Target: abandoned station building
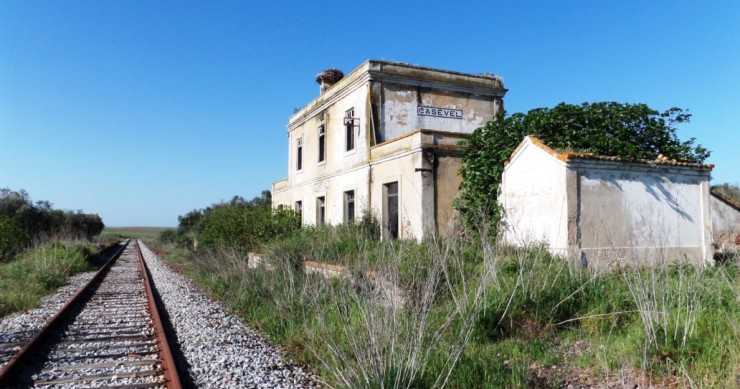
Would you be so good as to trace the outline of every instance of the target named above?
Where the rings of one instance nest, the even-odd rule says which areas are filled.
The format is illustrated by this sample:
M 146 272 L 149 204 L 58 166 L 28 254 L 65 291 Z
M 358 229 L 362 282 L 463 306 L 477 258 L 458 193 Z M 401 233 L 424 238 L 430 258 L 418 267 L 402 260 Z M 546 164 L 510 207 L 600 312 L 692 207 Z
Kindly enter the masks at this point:
M 503 98 L 506 92 L 501 79 L 492 75 L 476 75 L 409 65 L 404 63 L 368 60 L 345 77 L 336 68 L 319 73 L 316 80 L 320 85 L 320 95 L 290 118 L 288 126 L 288 177 L 272 184 L 273 207 L 286 206 L 300 211 L 303 223 L 308 225 L 335 224 L 351 221 L 368 211 L 380 218 L 385 238 L 419 239 L 428 234 L 448 234 L 453 216 L 453 201 L 458 194 L 460 159 L 459 141 L 503 110 Z
M 300 212 L 304 225 L 348 223 L 368 211 L 381 220 L 383 238 L 420 239 L 426 235 L 449 235 L 454 217 L 453 203 L 460 185 L 461 150 L 457 143 L 502 112 L 505 89 L 499 76 L 475 75 L 382 61 L 369 60 L 345 77 L 336 68 L 319 73 L 320 95 L 290 118 L 288 126 L 288 177 L 272 184 L 273 207 L 286 206 Z M 552 252 L 596 266 L 627 262 L 644 264 L 662 260 L 682 260 L 697 264 L 711 263 L 714 250 L 740 245 L 740 204 L 709 190 L 710 174 L 713 166 L 660 159 L 653 161 L 622 161 L 617 158 L 552 150 L 536 138 L 526 137 L 506 164 L 499 197 L 505 212 L 504 240 L 517 245 L 545 243 Z

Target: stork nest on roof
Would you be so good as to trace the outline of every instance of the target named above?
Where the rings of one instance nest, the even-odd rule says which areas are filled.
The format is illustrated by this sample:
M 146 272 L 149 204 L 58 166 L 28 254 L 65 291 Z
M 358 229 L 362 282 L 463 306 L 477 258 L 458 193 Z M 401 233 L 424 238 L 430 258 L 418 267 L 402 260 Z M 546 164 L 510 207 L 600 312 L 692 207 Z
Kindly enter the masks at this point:
M 333 84 L 340 80 L 344 77 L 344 73 L 340 70 L 336 68 L 332 68 L 323 71 L 318 74 L 316 78 L 316 82 L 320 84 L 326 83 Z

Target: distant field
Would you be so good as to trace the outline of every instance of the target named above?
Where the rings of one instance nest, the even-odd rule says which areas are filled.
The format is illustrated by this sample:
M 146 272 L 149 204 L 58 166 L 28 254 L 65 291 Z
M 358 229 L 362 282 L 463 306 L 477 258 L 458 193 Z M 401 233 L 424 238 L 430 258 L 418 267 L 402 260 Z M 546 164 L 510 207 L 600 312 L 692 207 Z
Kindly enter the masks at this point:
M 128 237 L 140 239 L 156 239 L 161 231 L 175 228 L 167 227 L 105 227 L 101 235 L 104 237 Z

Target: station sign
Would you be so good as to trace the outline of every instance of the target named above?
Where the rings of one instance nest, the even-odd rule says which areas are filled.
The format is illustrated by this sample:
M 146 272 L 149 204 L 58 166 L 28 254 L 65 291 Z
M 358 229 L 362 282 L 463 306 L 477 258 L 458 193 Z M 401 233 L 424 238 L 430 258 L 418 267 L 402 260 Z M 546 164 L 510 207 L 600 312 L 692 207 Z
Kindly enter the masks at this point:
M 419 106 L 417 109 L 417 114 L 421 116 L 427 116 L 458 119 L 463 119 L 463 111 L 461 110 L 446 108 L 442 108 L 427 106 Z

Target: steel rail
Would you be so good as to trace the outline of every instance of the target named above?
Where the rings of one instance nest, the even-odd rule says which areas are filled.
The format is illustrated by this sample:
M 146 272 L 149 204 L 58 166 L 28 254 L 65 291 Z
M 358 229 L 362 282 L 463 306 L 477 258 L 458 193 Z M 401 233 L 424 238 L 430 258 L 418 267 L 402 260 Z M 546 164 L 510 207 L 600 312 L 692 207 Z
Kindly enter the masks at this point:
M 45 340 L 52 332 L 64 319 L 89 288 L 102 278 L 119 257 L 130 241 L 130 240 L 123 244 L 105 264 L 96 273 L 83 287 L 78 290 L 75 294 L 52 318 L 48 320 L 44 327 L 25 344 L 6 364 L 0 371 L 0 388 L 7 387 L 11 385 L 13 379 L 25 365 L 33 351 L 42 345 L 42 340 Z
M 155 339 L 160 351 L 160 355 L 163 365 L 163 372 L 165 379 L 165 387 L 172 389 L 181 389 L 181 385 L 175 362 L 167 340 L 163 325 L 157 308 L 152 285 L 153 284 L 149 275 L 149 271 L 144 259 L 139 243 L 136 240 L 135 244 L 141 267 L 144 280 L 148 304 L 153 323 Z

